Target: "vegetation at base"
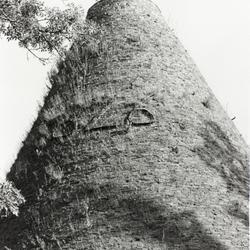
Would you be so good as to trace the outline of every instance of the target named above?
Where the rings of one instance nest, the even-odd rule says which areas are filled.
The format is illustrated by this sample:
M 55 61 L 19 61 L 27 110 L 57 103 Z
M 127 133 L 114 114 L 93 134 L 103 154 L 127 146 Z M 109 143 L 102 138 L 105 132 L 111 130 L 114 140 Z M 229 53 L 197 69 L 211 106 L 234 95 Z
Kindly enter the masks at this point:
M 2 182 L 4 183 L 0 183 L 0 218 L 5 217 L 6 217 L 11 214 L 13 214 L 17 216 L 19 211 L 19 206 L 25 202 L 25 200 L 24 198 L 19 191 L 15 188 L 11 182 Z

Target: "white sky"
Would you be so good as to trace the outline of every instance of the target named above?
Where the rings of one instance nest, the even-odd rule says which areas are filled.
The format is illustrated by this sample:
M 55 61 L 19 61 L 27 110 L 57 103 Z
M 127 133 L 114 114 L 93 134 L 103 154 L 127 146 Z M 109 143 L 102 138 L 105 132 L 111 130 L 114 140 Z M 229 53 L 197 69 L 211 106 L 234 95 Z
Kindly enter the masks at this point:
M 194 59 L 209 85 L 228 113 L 230 117 L 236 116 L 235 122 L 239 130 L 250 145 L 250 30 L 250 0 L 155 0 L 165 17 L 170 26 L 174 28 L 175 32 Z M 38 108 L 38 103 L 40 102 L 45 90 L 47 72 L 50 66 L 44 67 L 23 49 L 19 48 L 16 43 L 0 40 L 0 115 L 1 119 L 0 126 L 0 179 L 4 177 L 15 158 L 21 143 L 35 118 Z M 75 0 L 75 2 L 81 3 L 86 11 L 95 1 L 93 0 Z M 71 0 L 45 0 L 50 5 L 63 5 Z

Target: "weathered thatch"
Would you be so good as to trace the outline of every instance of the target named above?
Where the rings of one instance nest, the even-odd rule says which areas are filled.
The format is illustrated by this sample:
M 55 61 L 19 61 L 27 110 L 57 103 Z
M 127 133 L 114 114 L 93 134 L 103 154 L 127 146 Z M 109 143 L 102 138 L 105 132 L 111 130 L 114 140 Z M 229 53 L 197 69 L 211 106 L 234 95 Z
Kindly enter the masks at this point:
M 52 89 L 8 176 L 22 191 L 27 201 L 21 209 L 20 216 L 2 220 L 0 224 L 0 249 L 6 246 L 14 250 L 27 249 L 153 249 L 190 249 L 203 250 L 219 249 L 248 250 L 248 164 L 246 145 L 234 125 L 216 99 L 193 62 L 172 31 L 166 24 L 158 8 L 148 0 L 102 0 L 94 5 L 88 12 L 88 19 L 101 25 L 89 44 L 78 41 L 69 53 L 68 58 L 58 66 L 58 73 L 51 77 Z

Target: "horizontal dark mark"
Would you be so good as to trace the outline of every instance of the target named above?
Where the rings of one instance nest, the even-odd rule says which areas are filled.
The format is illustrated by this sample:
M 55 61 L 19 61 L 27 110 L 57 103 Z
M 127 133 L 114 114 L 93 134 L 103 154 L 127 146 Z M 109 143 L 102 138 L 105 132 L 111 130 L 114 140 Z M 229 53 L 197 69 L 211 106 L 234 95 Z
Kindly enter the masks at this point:
M 137 127 L 148 126 L 154 123 L 155 122 L 154 117 L 147 109 L 143 108 L 136 108 L 134 107 L 132 111 L 128 112 L 128 113 L 124 119 L 122 124 L 118 125 L 107 125 L 96 127 L 91 127 L 93 128 L 87 127 L 90 125 L 85 126 L 81 126 L 76 129 L 76 128 L 75 124 L 71 121 L 67 121 L 65 122 L 66 126 L 64 135 L 60 136 L 60 138 L 63 138 L 68 136 L 72 134 L 74 130 L 79 131 L 81 131 L 86 134 L 87 133 L 95 132 L 100 131 L 105 131 L 116 130 L 111 133 L 113 135 L 123 134 L 127 133 L 130 127 Z M 148 121 L 133 121 L 134 117 L 136 120 L 137 118 L 138 113 L 144 115 L 144 117 L 147 117 Z M 90 121 L 89 123 L 93 123 L 93 122 L 95 118 L 94 116 Z M 126 105 L 131 106 L 131 103 Z M 136 105 L 134 104 L 134 102 L 132 106 Z
M 77 131 L 81 131 L 85 134 L 93 132 L 102 131 L 118 130 L 112 132 L 111 135 L 119 135 L 128 133 L 129 127 L 136 127 L 149 126 L 154 123 L 154 121 L 150 121 L 150 122 L 139 123 L 135 123 L 131 122 L 124 125 L 125 126 L 109 125 L 99 127 L 89 128 L 85 128 L 85 127 L 77 129 Z M 60 138 L 62 138 L 66 139 L 69 135 L 69 134 L 65 135 L 61 135 Z M 54 139 L 59 138 L 59 137 L 55 137 L 54 138 Z
M 144 126 L 148 126 L 154 123 L 154 121 L 149 121 L 151 122 L 137 123 L 131 123 L 131 126 L 138 127 Z
M 130 124 L 126 125 L 128 126 L 124 125 L 123 128 L 116 125 L 109 125 L 98 127 L 86 129 L 86 128 L 82 131 L 86 133 L 90 132 L 103 131 L 107 131 L 117 129 L 121 128 L 120 129 L 122 130 L 114 131 L 113 134 L 120 133 L 128 132 L 129 127 L 135 127 L 148 126 L 154 123 L 154 121 L 150 121 L 152 122 L 136 123 L 130 122 Z
M 88 132 L 102 131 L 106 130 L 110 130 L 117 129 L 117 126 L 115 125 L 108 125 L 104 126 L 92 128 L 86 129 L 86 127 L 83 131 L 87 133 Z

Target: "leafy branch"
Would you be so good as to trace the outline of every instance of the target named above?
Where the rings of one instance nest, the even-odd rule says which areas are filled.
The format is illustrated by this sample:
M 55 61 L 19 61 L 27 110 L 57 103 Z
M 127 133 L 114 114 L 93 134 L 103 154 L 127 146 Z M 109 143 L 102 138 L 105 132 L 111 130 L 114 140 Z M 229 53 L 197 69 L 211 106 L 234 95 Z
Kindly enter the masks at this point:
M 68 47 L 79 34 L 75 34 L 83 31 L 82 27 L 86 25 L 86 23 L 83 19 L 83 11 L 81 7 L 70 4 L 67 5 L 65 11 L 55 7 L 51 8 L 45 7 L 42 1 L 38 0 L 0 0 L 0 35 L 4 36 L 10 41 L 17 41 L 20 47 L 24 47 L 28 51 L 44 63 L 49 59 L 42 56 L 44 52 L 50 55 L 55 55 L 63 56 Z

